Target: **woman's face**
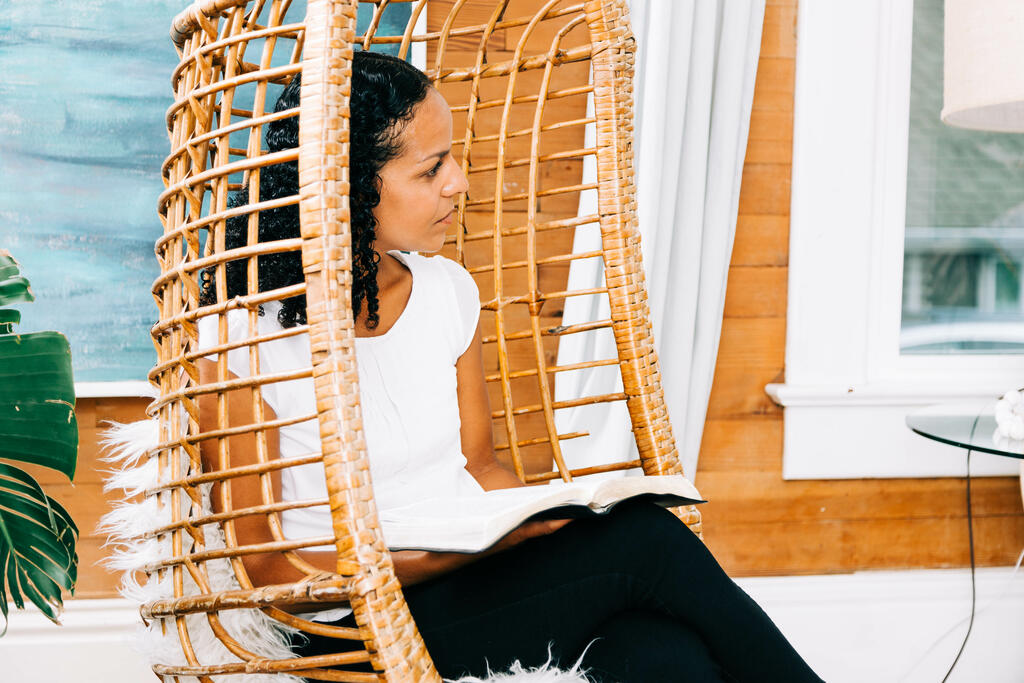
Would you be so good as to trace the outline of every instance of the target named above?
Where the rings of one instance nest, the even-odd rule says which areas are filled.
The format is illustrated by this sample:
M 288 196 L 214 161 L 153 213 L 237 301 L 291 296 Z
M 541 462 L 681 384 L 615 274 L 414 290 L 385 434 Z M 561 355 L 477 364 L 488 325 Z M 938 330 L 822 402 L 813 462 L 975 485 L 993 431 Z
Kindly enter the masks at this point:
M 438 91 L 430 87 L 426 98 L 414 108 L 413 118 L 406 124 L 399 137 L 402 152 L 384 165 L 379 174 L 382 181 L 379 204 L 373 212 L 378 224 L 373 248 L 381 255 L 392 249 L 431 253 L 441 250 L 446 232 L 453 221 L 456 198 L 468 188 L 467 178 L 451 154 L 452 117 L 447 103 Z

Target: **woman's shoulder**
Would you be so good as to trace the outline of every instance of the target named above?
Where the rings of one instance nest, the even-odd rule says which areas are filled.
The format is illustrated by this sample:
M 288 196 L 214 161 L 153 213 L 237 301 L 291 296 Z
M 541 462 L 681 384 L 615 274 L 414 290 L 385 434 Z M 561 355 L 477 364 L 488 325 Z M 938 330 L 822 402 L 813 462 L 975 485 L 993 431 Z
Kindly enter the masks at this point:
M 434 282 L 441 306 L 454 318 L 454 325 L 448 327 L 452 332 L 456 358 L 462 354 L 475 333 L 480 311 L 480 297 L 479 290 L 473 277 L 463 265 L 454 260 L 438 254 L 428 256 L 415 253 L 401 253 L 408 259 L 406 263 L 414 272 L 414 277 L 419 277 L 425 274 Z

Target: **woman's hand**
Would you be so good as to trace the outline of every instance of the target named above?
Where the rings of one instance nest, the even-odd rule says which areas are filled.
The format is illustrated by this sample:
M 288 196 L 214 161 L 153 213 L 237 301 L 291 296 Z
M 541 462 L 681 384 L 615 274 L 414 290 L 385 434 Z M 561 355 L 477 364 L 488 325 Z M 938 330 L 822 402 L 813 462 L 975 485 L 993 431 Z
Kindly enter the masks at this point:
M 522 524 L 485 551 L 474 553 L 450 553 L 419 551 L 396 551 L 391 554 L 397 576 L 402 584 L 406 586 L 422 582 L 454 570 L 487 556 L 492 555 L 513 547 L 529 539 L 550 534 L 566 525 L 570 520 L 535 521 Z
M 521 525 L 508 534 L 484 553 L 492 554 L 515 546 L 529 539 L 550 534 L 563 527 L 571 521 L 570 519 L 556 520 L 530 521 Z

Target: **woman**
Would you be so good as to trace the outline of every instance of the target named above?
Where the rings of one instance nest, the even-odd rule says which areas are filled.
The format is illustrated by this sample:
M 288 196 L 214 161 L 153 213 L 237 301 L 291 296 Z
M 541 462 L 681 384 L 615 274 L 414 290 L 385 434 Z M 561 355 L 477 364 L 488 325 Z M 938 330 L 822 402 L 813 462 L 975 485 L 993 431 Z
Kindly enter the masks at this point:
M 580 659 L 596 681 L 819 681 L 761 609 L 726 576 L 702 543 L 668 511 L 646 503 L 625 504 L 601 519 L 525 523 L 487 551 L 473 555 L 409 551 L 391 553 L 406 600 L 437 668 L 445 678 L 505 669 L 516 659 L 531 667 L 547 661 L 549 649 L 563 667 Z M 468 183 L 451 152 L 452 121 L 448 105 L 423 74 L 402 60 L 375 53 L 355 52 L 351 94 L 351 199 L 354 286 L 352 293 L 363 416 L 377 506 L 386 509 L 426 497 L 523 485 L 495 459 L 478 324 L 479 294 L 469 273 L 448 259 L 402 252 L 434 253 L 441 249 L 457 199 Z M 243 464 L 261 447 L 274 459 L 317 452 L 319 439 L 315 420 L 268 432 L 263 445 L 252 435 L 230 439 L 231 466 Z M 314 413 L 311 379 L 263 386 L 263 419 L 291 419 Z M 308 338 L 301 334 L 260 344 L 261 373 L 285 372 L 310 365 Z M 326 496 L 322 467 L 287 468 L 271 480 L 276 499 L 301 500 Z M 260 257 L 258 290 L 265 291 L 303 281 L 299 257 L 295 253 Z M 285 511 L 280 520 L 286 537 L 331 537 L 328 511 L 321 507 Z M 248 556 L 244 562 L 254 584 L 273 584 L 299 580 L 303 574 L 280 554 Z M 255 326 L 266 335 L 305 322 L 305 300 L 298 297 L 265 306 Z M 224 284 L 211 271 L 204 274 L 202 303 L 248 292 L 244 261 L 228 265 Z M 260 200 L 297 194 L 297 170 L 293 162 L 261 170 Z M 299 234 L 298 210 L 293 206 L 261 212 L 259 240 L 295 237 Z M 200 321 L 201 349 L 248 335 L 251 322 L 243 311 L 232 311 L 226 330 L 218 330 L 215 317 Z M 297 146 L 298 123 L 295 117 L 268 124 L 267 145 L 274 151 Z M 231 504 L 236 509 L 262 504 L 261 482 L 252 476 L 231 483 Z M 255 515 L 236 520 L 234 533 L 242 544 L 272 540 L 266 518 Z M 225 410 L 227 425 L 255 422 L 250 395 L 244 389 L 230 394 Z M 301 656 L 333 652 L 343 641 L 314 637 L 295 645 Z M 333 547 L 298 552 L 312 567 L 334 570 Z M 229 219 L 226 246 L 245 245 L 248 217 Z M 228 370 L 239 377 L 249 374 L 249 355 L 244 349 L 226 353 Z M 218 428 L 216 398 L 206 397 L 200 405 L 202 431 Z M 343 608 L 310 615 L 317 620 L 354 626 L 351 611 Z M 282 92 L 276 111 L 298 106 L 298 78 Z M 205 468 L 224 465 L 213 441 L 202 444 Z M 202 382 L 216 381 L 216 353 L 199 362 Z M 244 189 L 231 203 L 245 204 L 249 194 Z M 223 490 L 213 492 L 214 506 L 222 505 Z

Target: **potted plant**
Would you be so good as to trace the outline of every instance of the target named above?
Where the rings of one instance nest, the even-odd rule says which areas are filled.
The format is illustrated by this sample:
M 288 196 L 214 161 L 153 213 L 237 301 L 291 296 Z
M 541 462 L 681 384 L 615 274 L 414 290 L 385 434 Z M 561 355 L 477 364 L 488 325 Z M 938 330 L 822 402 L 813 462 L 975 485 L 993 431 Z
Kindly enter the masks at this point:
M 73 479 L 77 460 L 78 435 L 70 347 L 65 335 L 51 331 L 20 334 L 14 331 L 22 316 L 8 305 L 34 300 L 27 280 L 21 276 L 18 264 L 6 250 L 0 249 L 0 609 L 4 622 L 0 636 L 6 631 L 9 602 L 23 609 L 26 598 L 56 623 L 62 609 L 62 591 L 73 592 L 77 573 L 76 541 L 79 531 L 67 511 L 45 492 L 30 474 L 11 462 L 27 463 L 53 469 Z

